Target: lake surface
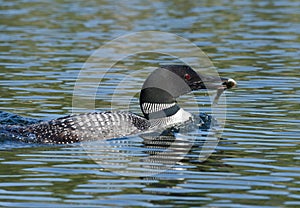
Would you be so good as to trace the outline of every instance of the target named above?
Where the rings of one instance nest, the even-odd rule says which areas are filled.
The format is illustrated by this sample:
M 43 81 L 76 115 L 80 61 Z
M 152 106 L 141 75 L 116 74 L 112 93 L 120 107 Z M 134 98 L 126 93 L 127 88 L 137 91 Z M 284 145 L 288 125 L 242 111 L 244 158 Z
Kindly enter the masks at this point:
M 0 207 L 119 207 L 123 206 L 136 207 L 296 207 L 300 205 L 300 67 L 300 2 L 296 0 L 264 1 L 173 1 L 169 2 L 153 1 L 39 1 L 32 0 L 10 1 L 0 1 L 0 97 L 0 122 L 8 124 L 25 124 L 39 119 L 46 120 L 73 113 L 73 90 L 80 71 L 90 56 L 100 47 L 120 36 L 139 31 L 162 31 L 177 35 L 200 47 L 209 57 L 221 76 L 234 78 L 238 83 L 238 87 L 226 92 L 227 114 L 222 136 L 208 158 L 200 160 L 201 145 L 194 145 L 184 158 L 167 170 L 148 175 L 139 174 L 154 170 L 150 164 L 140 169 L 131 166 L 134 159 L 136 164 L 146 155 L 143 140 L 137 137 L 111 141 L 109 148 L 91 149 L 79 144 L 66 146 L 29 144 L 0 140 Z M 103 80 L 95 96 L 95 109 L 100 110 L 115 109 L 120 110 L 129 109 L 124 104 L 130 103 L 129 110 L 140 114 L 138 96 L 139 90 L 147 74 L 147 67 L 154 67 L 160 64 L 178 62 L 176 58 L 164 54 L 140 53 L 129 56 L 115 64 Z M 194 113 L 198 113 L 195 103 L 201 107 L 200 112 L 210 114 L 209 101 L 205 98 L 206 92 L 195 97 L 188 95 L 179 100 L 184 108 Z M 116 51 L 108 51 L 103 56 L 113 58 Z M 132 47 L 132 42 L 126 43 L 121 51 L 126 54 L 126 47 Z

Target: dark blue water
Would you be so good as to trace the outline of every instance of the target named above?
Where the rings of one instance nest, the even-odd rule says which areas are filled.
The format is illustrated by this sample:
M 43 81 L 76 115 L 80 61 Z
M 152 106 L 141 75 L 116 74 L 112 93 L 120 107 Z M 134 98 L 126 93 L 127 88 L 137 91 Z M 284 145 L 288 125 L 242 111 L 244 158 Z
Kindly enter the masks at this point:
M 167 32 L 179 35 L 202 49 L 209 57 L 221 76 L 234 78 L 238 83 L 238 87 L 226 93 L 226 123 L 219 140 L 206 140 L 205 132 L 198 132 L 197 140 L 188 153 L 171 167 L 166 168 L 167 164 L 163 157 L 158 160 L 141 161 L 153 146 L 147 147 L 139 137 L 108 141 L 101 144 L 72 145 L 66 146 L 29 144 L 7 141 L 0 142 L 0 207 L 114 207 L 119 206 L 156 207 L 297 207 L 300 203 L 299 159 L 300 93 L 299 59 L 300 55 L 300 5 L 298 1 L 264 1 L 256 2 L 246 1 L 203 1 L 199 2 L 187 1 L 162 2 L 158 1 L 89 1 L 85 2 L 69 1 L 0 1 L 0 110 L 13 114 L 0 113 L 0 123 L 33 123 L 37 119 L 48 120 L 72 113 L 74 87 L 81 70 L 91 54 L 112 39 L 134 32 L 150 30 Z M 139 89 L 151 67 L 164 63 L 178 62 L 176 58 L 164 54 L 140 53 L 131 55 L 117 62 L 102 81 L 95 97 L 96 110 L 127 109 L 139 113 L 138 98 Z M 183 107 L 193 113 L 203 112 L 211 114 L 210 101 L 204 92 L 182 97 L 179 101 Z M 102 54 L 106 58 L 115 58 L 116 54 L 123 53 L 132 46 L 132 42 L 124 42 L 122 47 Z M 208 158 L 199 158 L 202 152 L 213 150 Z M 184 51 L 179 43 L 177 49 L 171 48 L 169 52 Z M 196 58 L 191 55 L 189 61 L 193 62 Z M 202 148 L 205 141 L 208 149 Z M 82 112 L 86 109 L 74 109 Z

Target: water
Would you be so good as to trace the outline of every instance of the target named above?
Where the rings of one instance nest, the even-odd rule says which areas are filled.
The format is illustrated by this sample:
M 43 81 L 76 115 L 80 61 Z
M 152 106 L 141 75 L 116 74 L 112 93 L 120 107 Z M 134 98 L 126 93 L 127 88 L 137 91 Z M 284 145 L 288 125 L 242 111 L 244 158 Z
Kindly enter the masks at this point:
M 295 207 L 300 205 L 299 132 L 300 116 L 299 105 L 300 95 L 299 56 L 300 6 L 299 1 L 207 1 L 174 1 L 170 2 L 150 1 L 86 1 L 42 1 L 0 1 L 1 8 L 0 65 L 0 110 L 28 117 L 45 120 L 72 113 L 72 98 L 74 85 L 81 68 L 92 52 L 108 41 L 133 31 L 158 30 L 178 34 L 194 43 L 207 53 L 222 76 L 231 77 L 238 81 L 238 88 L 226 93 L 227 103 L 227 120 L 222 137 L 215 150 L 205 162 L 200 162 L 195 159 L 199 156 L 200 147 L 193 147 L 189 154 L 172 169 L 151 177 L 138 176 L 132 171 L 123 177 L 98 165 L 80 145 L 62 146 L 33 145 L 6 141 L 1 143 L 0 170 L 0 206 L 23 207 L 105 207 L 126 205 L 140 207 L 154 206 L 159 207 Z M 105 110 L 111 107 L 106 99 L 125 74 L 129 74 L 132 70 L 152 66 L 159 63 L 174 61 L 170 57 L 152 54 L 138 54 L 118 63 L 114 70 L 104 82 L 106 90 L 98 92 L 96 105 L 97 109 Z M 135 76 L 136 85 L 117 92 L 120 97 L 114 101 L 114 108 L 122 107 L 124 101 L 131 97 L 130 111 L 139 112 L 137 96 L 132 97 L 147 75 L 143 72 L 140 76 Z M 143 145 L 139 139 L 120 140 L 118 148 L 123 148 L 119 159 L 114 161 L 114 165 L 119 164 L 120 170 L 126 170 L 126 165 L 130 165 L 127 159 L 130 152 L 137 153 L 142 146 L 123 146 L 127 144 Z M 182 99 L 183 105 L 192 112 L 197 112 L 193 101 L 187 96 Z M 208 111 L 207 100 L 203 100 L 203 111 Z M 99 154 L 100 159 L 106 155 Z

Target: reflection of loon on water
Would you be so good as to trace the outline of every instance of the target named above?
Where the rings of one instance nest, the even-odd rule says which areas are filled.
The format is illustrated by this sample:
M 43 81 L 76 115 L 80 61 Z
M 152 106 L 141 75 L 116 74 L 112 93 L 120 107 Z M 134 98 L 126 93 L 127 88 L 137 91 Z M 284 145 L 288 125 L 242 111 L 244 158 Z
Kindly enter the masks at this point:
M 144 117 L 128 112 L 97 112 L 82 114 L 68 116 L 48 121 L 41 122 L 25 126 L 7 125 L 0 125 L 0 137 L 10 137 L 14 139 L 26 142 L 39 143 L 46 143 L 67 144 L 91 139 L 93 140 L 117 138 L 161 128 L 165 128 L 184 123 L 193 119 L 192 115 L 178 106 L 175 99 L 180 96 L 188 93 L 193 90 L 208 89 L 217 89 L 219 95 L 225 90 L 233 87 L 237 84 L 233 79 L 229 79 L 209 76 L 200 75 L 188 66 L 184 65 L 172 65 L 161 67 L 152 72 L 143 85 L 140 95 L 140 106 L 143 113 Z

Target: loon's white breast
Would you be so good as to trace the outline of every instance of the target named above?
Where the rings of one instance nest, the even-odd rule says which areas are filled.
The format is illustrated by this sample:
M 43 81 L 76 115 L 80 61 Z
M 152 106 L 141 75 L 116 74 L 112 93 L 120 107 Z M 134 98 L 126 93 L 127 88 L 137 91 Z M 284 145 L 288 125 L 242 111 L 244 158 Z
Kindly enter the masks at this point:
M 151 129 L 155 129 L 166 128 L 171 127 L 175 125 L 179 125 L 193 120 L 193 115 L 190 113 L 181 108 L 175 113 L 176 114 L 164 118 L 150 119 L 150 121 Z

